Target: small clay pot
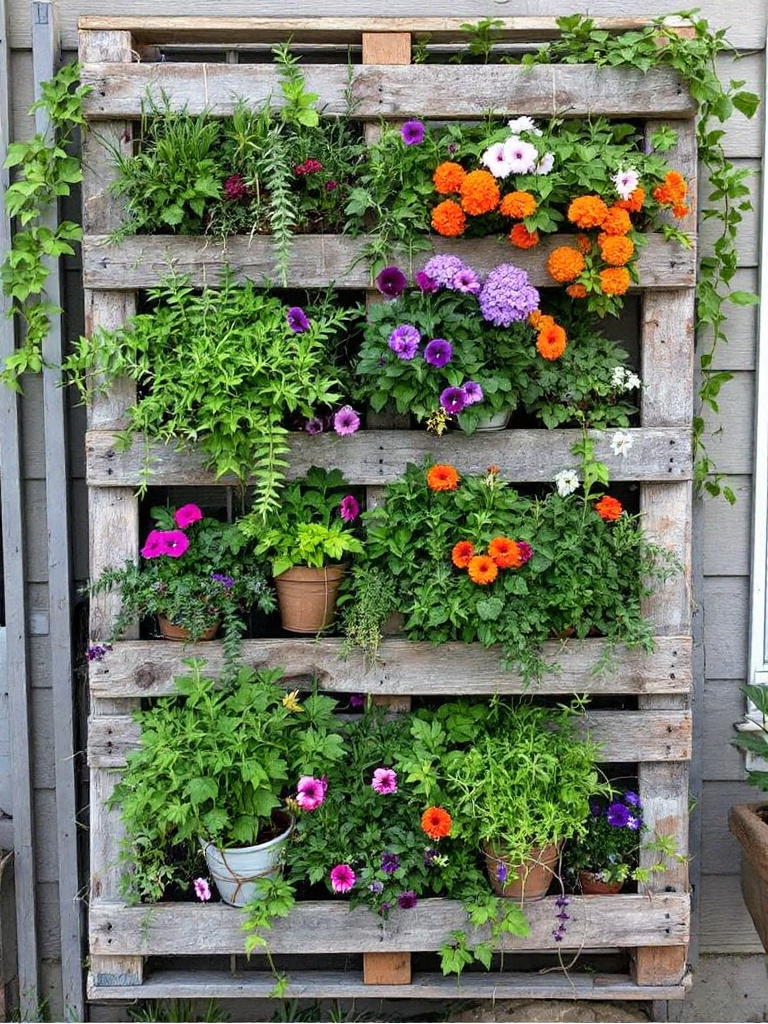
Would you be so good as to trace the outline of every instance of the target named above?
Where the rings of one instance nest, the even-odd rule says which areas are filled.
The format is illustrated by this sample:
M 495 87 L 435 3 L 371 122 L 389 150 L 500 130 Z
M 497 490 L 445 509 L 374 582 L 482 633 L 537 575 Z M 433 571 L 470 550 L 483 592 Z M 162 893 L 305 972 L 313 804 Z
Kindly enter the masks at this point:
M 532 848 L 527 859 L 523 863 L 512 864 L 501 847 L 487 841 L 483 846 L 487 872 L 492 889 L 498 895 L 523 901 L 534 901 L 542 899 L 546 896 L 552 881 L 558 877 L 556 870 L 559 858 L 559 845 L 551 844 L 543 848 Z
M 176 642 L 182 642 L 189 641 L 190 637 L 189 631 L 185 628 L 172 623 L 163 616 L 157 615 L 160 632 L 163 638 Z M 220 624 L 216 622 L 198 638 L 198 642 L 208 641 L 213 640 L 218 632 Z
M 579 886 L 583 895 L 610 895 L 619 893 L 623 885 L 622 881 L 608 882 L 601 879 L 598 873 L 586 870 L 579 870 L 578 874 Z

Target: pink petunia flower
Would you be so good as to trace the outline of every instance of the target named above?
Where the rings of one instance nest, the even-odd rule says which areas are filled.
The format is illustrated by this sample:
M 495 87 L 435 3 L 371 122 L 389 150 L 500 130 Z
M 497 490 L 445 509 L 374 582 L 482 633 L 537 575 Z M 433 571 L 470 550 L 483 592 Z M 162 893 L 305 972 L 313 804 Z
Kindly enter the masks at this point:
M 161 531 L 162 554 L 175 558 L 181 557 L 185 553 L 189 546 L 189 539 L 185 533 L 181 530 L 173 530 L 169 531 Z
M 193 502 L 183 506 L 175 512 L 174 520 L 179 529 L 184 530 L 189 526 L 203 518 L 203 514 L 200 508 Z
M 330 871 L 330 881 L 334 892 L 347 892 L 351 890 L 355 883 L 356 879 L 355 873 L 349 865 L 345 864 L 338 864 Z
M 335 432 L 340 436 L 347 436 L 356 432 L 360 425 L 360 416 L 351 406 L 345 405 L 333 416 L 333 427 Z
M 162 540 L 163 532 L 155 529 L 153 529 L 149 534 L 140 552 L 143 557 L 147 559 L 157 557 L 165 553 Z
M 299 779 L 297 786 L 297 791 L 296 802 L 302 810 L 310 812 L 315 810 L 323 804 L 327 789 L 327 782 L 324 777 L 319 779 L 312 776 L 304 776 Z
M 211 892 L 209 884 L 205 878 L 199 877 L 194 880 L 193 884 L 196 897 L 201 901 L 205 902 L 211 899 Z
M 389 795 L 397 792 L 397 775 L 395 771 L 389 768 L 377 768 L 373 774 L 371 785 L 374 790 L 381 795 Z
M 353 495 L 347 495 L 342 500 L 340 504 L 340 515 L 343 521 L 347 523 L 355 522 L 360 512 L 359 504 Z

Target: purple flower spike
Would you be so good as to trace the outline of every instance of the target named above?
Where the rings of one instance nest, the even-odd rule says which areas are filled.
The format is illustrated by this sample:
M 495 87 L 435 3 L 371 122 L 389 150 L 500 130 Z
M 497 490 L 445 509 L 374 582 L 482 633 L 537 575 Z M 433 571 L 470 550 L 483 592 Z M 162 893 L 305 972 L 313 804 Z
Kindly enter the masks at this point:
M 423 271 L 418 271 L 415 276 L 416 284 L 423 293 L 432 293 L 438 290 L 438 282 Z
M 378 275 L 376 279 L 377 288 L 383 294 L 394 299 L 403 293 L 407 285 L 407 279 L 403 272 L 396 266 L 390 266 L 384 268 Z
M 468 381 L 463 385 L 463 389 L 465 397 L 465 404 L 468 406 L 474 404 L 483 400 L 484 395 L 481 385 L 473 381 Z
M 287 313 L 287 319 L 289 328 L 295 333 L 302 333 L 309 329 L 310 323 L 304 311 L 299 307 L 295 306 L 290 308 Z
M 425 127 L 423 123 L 417 120 L 411 120 L 402 125 L 401 130 L 401 135 L 404 142 L 408 146 L 421 143 L 425 136 Z
M 440 394 L 440 403 L 443 409 L 450 414 L 458 414 L 466 407 L 466 397 L 463 389 L 456 387 L 448 387 Z
M 356 432 L 360 425 L 360 416 L 351 406 L 345 405 L 334 415 L 333 424 L 334 431 L 340 436 L 348 436 Z
M 419 331 L 410 324 L 401 324 L 390 335 L 388 341 L 389 348 L 402 360 L 412 360 L 416 354 L 421 338 Z
M 451 345 L 446 339 L 437 338 L 429 342 L 425 348 L 424 357 L 425 361 L 430 365 L 437 368 L 443 367 L 450 362 L 453 354 L 453 350 Z

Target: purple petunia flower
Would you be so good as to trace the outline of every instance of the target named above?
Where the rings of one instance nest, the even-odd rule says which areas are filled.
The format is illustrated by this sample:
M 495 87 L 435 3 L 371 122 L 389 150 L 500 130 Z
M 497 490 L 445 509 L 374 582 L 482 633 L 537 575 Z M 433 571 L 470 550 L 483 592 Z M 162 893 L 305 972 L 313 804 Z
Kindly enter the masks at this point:
M 377 768 L 373 773 L 371 785 L 375 792 L 381 795 L 390 795 L 397 792 L 397 774 L 392 768 Z
M 340 515 L 343 521 L 349 523 L 354 522 L 357 518 L 360 512 L 360 507 L 357 501 L 353 495 L 347 495 L 342 500 L 340 504 Z
M 636 830 L 640 828 L 642 823 L 641 819 L 638 816 L 630 814 L 627 820 L 627 827 L 631 829 Z
M 220 583 L 226 590 L 230 590 L 234 586 L 235 582 L 234 578 L 228 575 L 214 572 L 211 572 L 211 579 L 212 581 Z
M 296 306 L 290 308 L 287 312 L 287 318 L 289 329 L 295 333 L 303 333 L 309 329 L 310 323 L 304 311 L 300 307 Z
M 193 884 L 196 897 L 201 901 L 209 901 L 211 898 L 211 892 L 209 884 L 205 878 L 200 877 L 193 880 Z
M 306 421 L 304 426 L 304 430 L 311 435 L 316 435 L 323 432 L 324 427 L 322 419 L 318 417 L 312 417 Z
M 349 698 L 349 704 L 350 708 L 358 709 L 363 707 L 365 703 L 365 698 L 364 694 L 360 693 L 351 694 Z
M 425 136 L 425 127 L 423 123 L 417 120 L 411 120 L 403 124 L 400 130 L 403 141 L 406 145 L 420 144 L 423 140 Z
M 434 293 L 439 288 L 438 282 L 423 271 L 416 272 L 415 278 L 416 284 L 423 293 Z
M 392 874 L 400 867 L 400 859 L 398 855 L 390 852 L 384 852 L 381 859 L 381 871 L 386 874 Z
M 397 902 L 400 909 L 411 909 L 416 907 L 418 901 L 415 892 L 412 890 L 405 890 L 399 894 Z
M 526 320 L 529 314 L 538 308 L 540 299 L 537 289 L 530 285 L 527 273 L 511 264 L 499 264 L 488 276 L 479 296 L 481 312 L 484 319 L 498 326 L 508 327 L 511 323 Z
M 630 815 L 629 809 L 622 803 L 614 802 L 608 806 L 606 813 L 606 817 L 610 825 L 614 827 L 623 827 L 627 825 Z
M 375 880 L 369 884 L 368 889 L 376 895 L 380 895 L 383 891 L 385 885 L 379 880 Z
M 467 381 L 462 387 L 465 397 L 465 405 L 469 406 L 483 400 L 484 394 L 481 386 L 477 382 L 471 381 Z
M 458 414 L 466 407 L 466 397 L 463 389 L 456 387 L 449 387 L 444 389 L 440 396 L 440 403 L 443 409 L 450 414 Z
M 333 430 L 340 436 L 348 436 L 356 432 L 360 425 L 360 416 L 351 406 L 345 405 L 333 416 Z
M 479 294 L 481 287 L 479 279 L 474 271 L 470 267 L 465 267 L 456 274 L 453 279 L 450 287 L 455 291 L 466 294 Z
M 450 287 L 451 283 L 456 275 L 466 268 L 462 260 L 456 256 L 446 255 L 437 255 L 428 260 L 422 271 L 430 278 L 437 282 L 439 287 Z
M 627 791 L 624 795 L 624 802 L 633 806 L 640 807 L 640 800 L 639 796 L 635 793 L 631 791 Z
M 388 266 L 381 271 L 376 278 L 377 289 L 383 294 L 389 297 L 395 298 L 402 294 L 407 285 L 407 279 L 404 273 L 396 266 Z
M 425 361 L 430 365 L 437 368 L 441 368 L 451 361 L 453 350 L 451 345 L 446 339 L 438 338 L 430 341 L 425 348 L 424 357 Z
M 419 331 L 410 324 L 400 324 L 390 335 L 388 341 L 389 348 L 402 360 L 408 360 L 413 359 L 416 354 L 421 338 Z

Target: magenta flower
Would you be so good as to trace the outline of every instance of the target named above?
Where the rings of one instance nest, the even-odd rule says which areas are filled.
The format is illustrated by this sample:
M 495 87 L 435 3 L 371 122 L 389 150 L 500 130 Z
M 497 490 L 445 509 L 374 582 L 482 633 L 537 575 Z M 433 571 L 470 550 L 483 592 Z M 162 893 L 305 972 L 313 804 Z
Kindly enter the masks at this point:
M 351 406 L 345 405 L 333 416 L 333 427 L 335 432 L 340 436 L 347 436 L 356 432 L 360 425 L 360 416 Z
M 194 880 L 193 884 L 196 897 L 201 901 L 207 901 L 211 899 L 211 892 L 209 884 L 205 878 L 199 877 Z
M 355 883 L 356 879 L 355 873 L 349 865 L 345 864 L 338 864 L 330 871 L 330 879 L 332 888 L 334 892 L 347 892 L 351 890 Z
M 318 779 L 311 776 L 304 776 L 299 779 L 297 786 L 296 802 L 302 810 L 310 812 L 315 810 L 323 804 L 327 789 L 327 781 L 323 778 Z
M 442 368 L 452 359 L 453 351 L 451 344 L 446 339 L 438 338 L 429 342 L 425 348 L 424 357 L 425 361 L 430 365 L 437 368 Z
M 454 387 L 449 387 L 444 389 L 440 396 L 440 403 L 443 409 L 450 414 L 458 414 L 464 409 L 467 403 L 465 393 L 462 388 Z
M 391 795 L 397 791 L 397 774 L 393 769 L 387 768 L 377 768 L 373 774 L 371 785 L 375 792 L 381 795 Z
M 349 700 L 349 705 L 351 709 L 358 709 L 363 707 L 365 703 L 365 695 L 361 693 L 355 693 L 350 695 Z
M 402 139 L 406 145 L 420 144 L 423 140 L 425 136 L 425 126 L 421 121 L 415 120 L 411 120 L 404 123 L 400 129 Z
M 204 517 L 200 508 L 195 503 L 190 503 L 179 508 L 174 515 L 174 520 L 179 529 L 184 530 L 191 524 L 200 520 Z
M 450 285 L 451 289 L 466 294 L 479 294 L 481 287 L 480 281 L 474 271 L 470 267 L 465 267 L 455 275 Z
M 399 894 L 397 902 L 400 909 L 411 909 L 416 907 L 418 901 L 415 892 L 412 890 L 405 890 Z
M 225 199 L 233 201 L 238 200 L 247 196 L 249 190 L 243 177 L 239 174 L 232 174 L 225 179 L 224 184 Z
M 518 541 L 518 552 L 521 559 L 521 564 L 525 564 L 532 557 L 533 551 L 530 545 L 524 541 Z
M 304 430 L 311 435 L 316 435 L 323 432 L 323 421 L 318 417 L 312 417 L 306 421 L 304 426 Z
M 162 554 L 175 558 L 181 557 L 185 553 L 189 546 L 189 539 L 183 531 L 179 530 L 161 531 Z
M 413 326 L 409 324 L 402 324 L 393 330 L 388 339 L 388 347 L 402 360 L 412 360 L 416 354 L 421 338 L 419 331 Z
M 147 559 L 157 557 L 165 553 L 163 545 L 163 535 L 162 531 L 153 529 L 149 534 L 140 552 L 143 557 Z
M 300 307 L 296 306 L 290 308 L 287 312 L 287 318 L 289 329 L 295 333 L 302 333 L 309 329 L 310 323 L 304 311 Z
M 467 381 L 462 387 L 465 397 L 465 402 L 466 406 L 474 404 L 483 400 L 484 396 L 483 390 L 479 383 L 472 381 Z
M 312 158 L 308 158 L 302 163 L 294 166 L 294 173 L 298 176 L 305 176 L 322 170 L 323 166 L 319 160 Z
M 432 293 L 438 290 L 438 282 L 423 271 L 416 272 L 415 278 L 416 284 L 423 293 Z
M 347 495 L 342 500 L 340 506 L 340 515 L 344 522 L 350 523 L 356 520 L 360 512 L 359 504 L 353 495 Z
M 389 297 L 395 298 L 402 294 L 407 284 L 407 279 L 404 273 L 396 266 L 388 266 L 381 271 L 376 278 L 377 289 L 383 294 Z
M 326 182 L 325 187 L 326 191 L 329 192 L 335 191 L 338 186 L 337 180 L 332 179 Z

